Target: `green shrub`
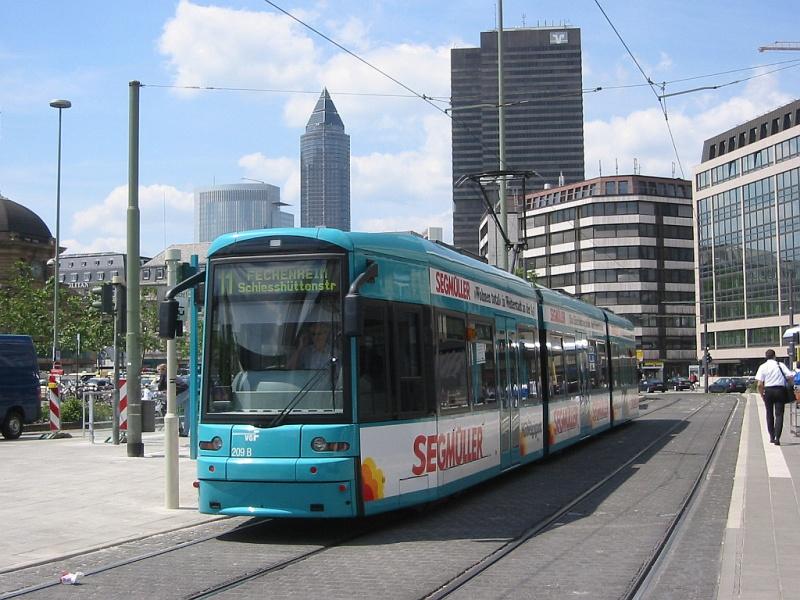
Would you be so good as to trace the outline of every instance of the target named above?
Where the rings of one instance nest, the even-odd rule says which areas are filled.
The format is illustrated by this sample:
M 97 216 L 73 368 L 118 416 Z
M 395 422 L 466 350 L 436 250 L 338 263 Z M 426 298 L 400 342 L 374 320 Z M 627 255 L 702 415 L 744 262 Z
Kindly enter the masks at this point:
M 61 401 L 61 423 L 75 422 L 80 423 L 82 419 L 83 410 L 82 403 L 78 398 L 71 398 Z

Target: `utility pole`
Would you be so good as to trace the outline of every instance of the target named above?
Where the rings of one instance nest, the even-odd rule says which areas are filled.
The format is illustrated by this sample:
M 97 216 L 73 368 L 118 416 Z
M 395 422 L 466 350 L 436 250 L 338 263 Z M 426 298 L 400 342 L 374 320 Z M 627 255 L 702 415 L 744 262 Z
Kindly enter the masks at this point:
M 113 388 L 113 412 L 112 443 L 117 446 L 120 442 L 120 388 L 119 384 L 123 350 L 122 352 L 121 336 L 124 331 L 123 323 L 124 323 L 125 300 L 124 296 L 126 292 L 123 278 L 117 275 L 112 277 L 112 285 L 114 289 L 113 337 L 114 353 Z
M 701 301 L 701 308 L 704 330 L 704 335 L 703 333 L 704 341 L 703 367 L 704 379 L 704 392 L 708 394 L 709 378 L 709 343 L 708 339 L 707 316 Z
M 504 99 L 503 60 L 503 15 L 502 0 L 498 0 L 498 37 L 497 41 L 498 73 L 498 133 L 499 155 L 499 170 L 506 170 L 505 151 Z M 505 177 L 501 176 L 498 187 L 500 210 L 500 220 L 503 231 L 507 231 L 508 223 L 506 197 L 506 182 Z M 508 271 L 508 248 L 503 248 L 500 266 L 504 271 Z
M 140 81 L 130 81 L 129 86 L 129 171 L 128 184 L 126 280 L 127 284 L 127 330 L 126 334 L 127 366 L 128 417 L 127 456 L 132 457 L 143 457 L 141 397 L 141 333 L 139 285 L 140 269 L 140 213 L 138 204 L 139 170 L 139 93 L 141 85 Z
M 167 339 L 167 405 L 164 420 L 165 442 L 165 508 L 170 509 L 179 508 L 179 472 L 178 449 L 179 440 L 178 419 L 176 412 L 176 387 L 175 380 L 177 372 L 177 356 L 176 341 L 173 337 Z M 169 290 L 177 286 L 178 266 L 181 256 L 180 250 L 176 248 L 169 248 L 165 254 L 165 260 L 167 267 L 167 286 Z
M 190 459 L 197 460 L 197 418 L 199 407 L 197 402 L 198 394 L 197 378 L 198 374 L 199 330 L 198 323 L 199 313 L 198 304 L 195 299 L 194 289 L 190 295 L 189 308 L 191 323 L 189 379 L 189 394 L 185 409 L 184 420 L 189 425 L 190 445 Z M 199 272 L 199 256 L 192 254 L 190 258 L 190 266 L 195 272 Z
M 789 272 L 789 328 L 793 330 L 794 326 L 794 268 L 791 266 Z M 794 370 L 796 363 L 796 334 L 792 333 L 789 344 L 788 352 L 789 358 L 789 368 Z

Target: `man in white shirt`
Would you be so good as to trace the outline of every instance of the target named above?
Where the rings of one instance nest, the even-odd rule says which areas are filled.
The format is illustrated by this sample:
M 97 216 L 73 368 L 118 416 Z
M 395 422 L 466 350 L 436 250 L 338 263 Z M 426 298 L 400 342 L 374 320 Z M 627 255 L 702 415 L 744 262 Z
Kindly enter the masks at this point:
M 755 378 L 758 382 L 758 391 L 765 403 L 766 413 L 767 429 L 770 436 L 770 442 L 776 445 L 780 445 L 780 438 L 782 431 L 787 385 L 792 385 L 794 380 L 794 373 L 782 363 L 776 361 L 774 350 L 770 349 L 765 352 L 766 361 L 759 366 Z

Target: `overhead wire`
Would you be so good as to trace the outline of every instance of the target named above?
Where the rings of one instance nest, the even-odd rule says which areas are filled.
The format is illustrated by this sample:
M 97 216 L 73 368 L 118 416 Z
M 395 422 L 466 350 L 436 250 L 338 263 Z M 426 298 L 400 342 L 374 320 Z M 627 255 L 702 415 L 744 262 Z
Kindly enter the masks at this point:
M 431 97 L 425 94 L 421 94 L 407 85 L 384 71 L 302 20 L 293 15 L 279 6 L 271 0 L 265 0 L 263 1 L 304 27 L 313 32 L 330 43 L 348 54 L 357 60 L 429 104 L 438 111 L 441 112 L 457 125 L 465 130 L 472 137 L 480 142 L 481 138 L 472 129 L 469 125 L 453 117 L 452 112 L 452 108 L 448 109 L 444 109 L 434 104 Z M 507 168 L 507 163 L 503 164 L 504 161 L 500 160 L 499 152 L 495 152 L 499 164 L 501 168 Z M 530 170 L 538 177 L 544 180 L 546 179 L 533 169 Z
M 303 90 L 285 89 L 242 87 L 213 86 L 191 85 L 159 84 L 142 84 L 142 87 L 148 87 L 174 89 L 180 89 L 204 91 L 231 91 L 265 93 L 300 94 L 311 94 L 315 95 L 319 94 L 319 90 Z M 417 99 L 418 95 L 406 94 L 399 94 L 368 92 L 358 92 L 336 91 L 336 95 L 345 96 L 390 97 L 391 98 L 412 98 Z M 426 96 L 427 99 L 432 101 L 449 103 L 449 98 L 438 96 Z
M 685 174 L 671 127 L 669 122 L 668 113 L 665 100 L 656 90 L 657 86 L 645 72 L 628 45 L 622 37 L 616 27 L 607 14 L 598 0 L 594 0 L 599 9 L 626 50 L 636 66 L 652 90 L 662 109 L 670 139 L 682 177 L 685 179 Z M 662 94 L 665 87 L 662 83 Z

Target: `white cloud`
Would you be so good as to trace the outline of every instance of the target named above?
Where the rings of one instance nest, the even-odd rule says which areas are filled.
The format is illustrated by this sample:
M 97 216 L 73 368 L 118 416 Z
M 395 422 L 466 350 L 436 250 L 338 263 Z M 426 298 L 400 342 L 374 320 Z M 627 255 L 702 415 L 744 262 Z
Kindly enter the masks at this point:
M 156 184 L 148 186 L 139 186 L 139 196 L 141 255 L 151 255 L 163 249 L 165 243 L 190 243 L 193 238 L 193 195 L 168 185 Z M 126 246 L 128 191 L 127 184 L 113 189 L 101 203 L 92 205 L 73 213 L 69 233 L 93 241 L 86 245 L 73 240 L 64 240 L 70 254 L 79 251 L 93 252 L 104 251 L 125 252 Z
M 349 133 L 369 132 L 371 136 L 388 135 L 390 140 L 406 139 L 409 131 L 421 138 L 420 117 L 434 111 L 417 98 L 348 95 L 344 92 L 412 96 L 410 92 L 353 57 L 314 37 L 289 17 L 271 13 L 198 6 L 186 0 L 181 0 L 175 15 L 165 26 L 159 45 L 160 51 L 168 58 L 176 85 L 217 85 L 313 91 L 311 94 L 288 94 L 282 117 L 289 127 L 305 127 L 322 88 L 327 86 Z M 374 46 L 368 37 L 369 28 L 357 18 L 328 21 L 331 37 L 356 51 L 367 61 L 421 94 L 449 97 L 449 55 L 451 44 L 439 46 L 404 44 Z
M 286 87 L 295 89 L 305 83 L 309 75 L 316 70 L 315 64 L 318 59 L 314 44 L 301 26 L 287 16 L 261 11 L 236 10 L 211 6 L 201 6 L 183 0 L 178 4 L 174 18 L 167 22 L 159 42 L 159 50 L 167 56 L 174 71 L 176 85 L 216 85 L 262 87 Z
M 238 164 L 245 169 L 246 177 L 263 181 L 281 188 L 281 201 L 293 205 L 284 209 L 299 215 L 300 189 L 300 178 L 299 157 L 295 159 L 285 157 L 269 158 L 260 153 L 252 153 L 239 158 Z
M 445 239 L 452 239 L 452 206 L 450 144 L 450 131 L 449 122 L 436 116 L 430 116 L 424 119 L 425 141 L 420 150 L 408 150 L 395 153 L 377 152 L 352 158 L 352 181 L 351 220 L 354 229 L 370 231 L 404 230 L 413 229 L 420 232 L 429 226 L 440 226 L 445 230 Z
M 616 159 L 621 174 L 633 173 L 633 158 L 638 160 L 643 175 L 671 176 L 674 163 L 676 176 L 681 177 L 662 110 L 655 106 L 650 109 L 636 111 L 609 119 L 588 121 L 584 124 L 585 144 L 585 174 L 588 179 L 598 175 L 598 164 L 601 160 L 604 175 L 614 174 Z M 703 141 L 790 101 L 790 97 L 778 90 L 774 76 L 766 76 L 749 82 L 741 95 L 726 98 L 717 93 L 687 97 L 683 105 L 668 106 L 669 121 L 683 168 L 683 176 L 691 179 L 691 171 L 700 161 Z

